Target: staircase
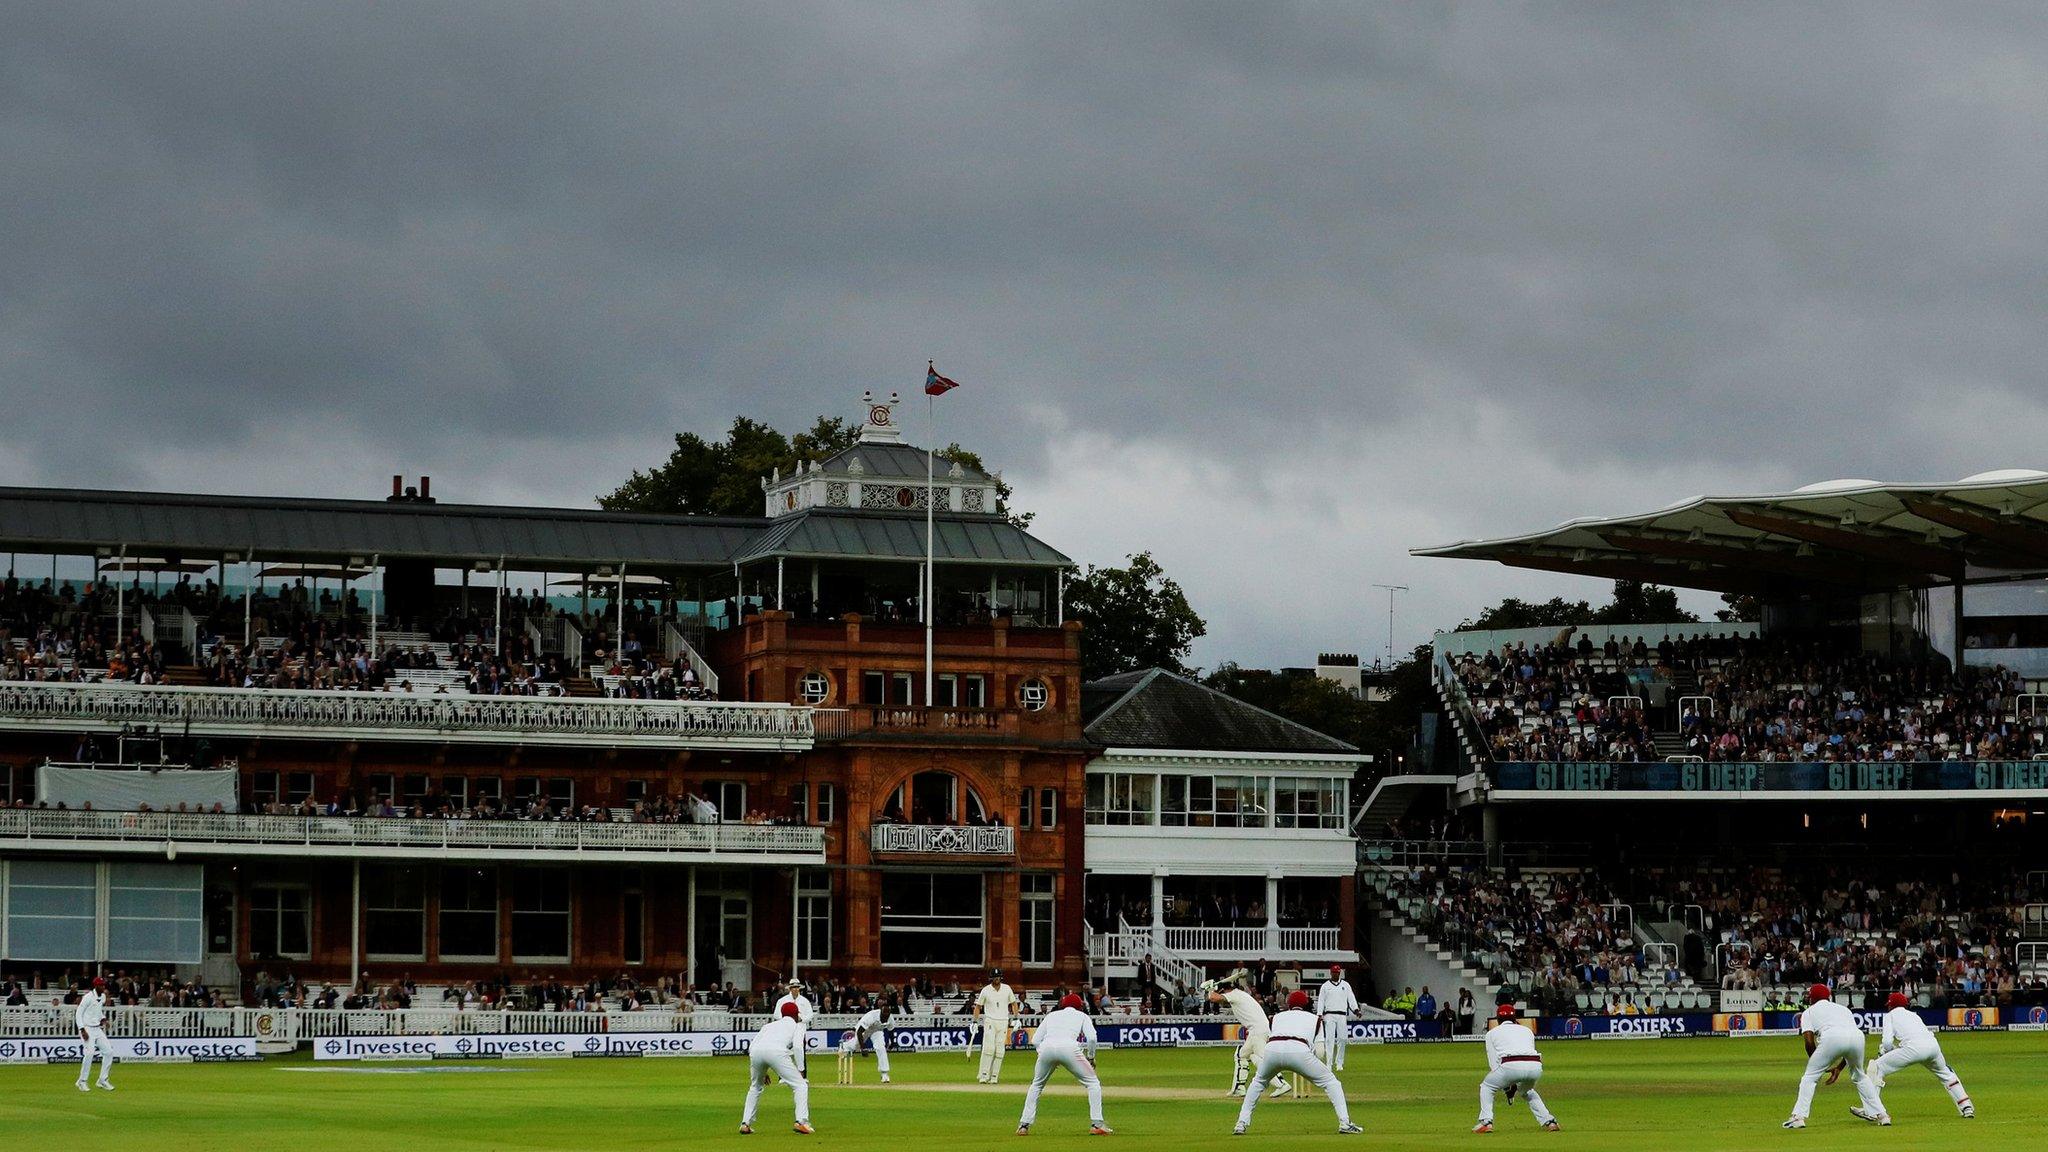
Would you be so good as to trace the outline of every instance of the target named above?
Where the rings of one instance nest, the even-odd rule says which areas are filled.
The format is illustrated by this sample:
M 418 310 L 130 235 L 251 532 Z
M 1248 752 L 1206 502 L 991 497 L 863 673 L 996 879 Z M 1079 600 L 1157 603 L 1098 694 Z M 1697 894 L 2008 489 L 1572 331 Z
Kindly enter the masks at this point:
M 1152 958 L 1157 989 L 1178 996 L 1196 988 L 1206 979 L 1205 968 L 1155 942 L 1149 928 L 1134 927 L 1119 917 L 1118 932 L 1099 933 L 1090 928 L 1086 940 L 1087 956 L 1091 971 L 1099 969 L 1107 977 L 1135 977 L 1140 963 L 1147 954 Z
M 1360 879 L 1377 897 L 1371 943 L 1375 982 L 1381 997 L 1405 987 L 1429 988 L 1440 1002 L 1456 1003 L 1459 989 L 1470 989 L 1476 1003 L 1485 1007 L 1493 1003 L 1498 986 L 1487 972 L 1483 972 L 1462 957 L 1426 935 L 1391 889 L 1392 871 L 1384 868 L 1361 868 Z

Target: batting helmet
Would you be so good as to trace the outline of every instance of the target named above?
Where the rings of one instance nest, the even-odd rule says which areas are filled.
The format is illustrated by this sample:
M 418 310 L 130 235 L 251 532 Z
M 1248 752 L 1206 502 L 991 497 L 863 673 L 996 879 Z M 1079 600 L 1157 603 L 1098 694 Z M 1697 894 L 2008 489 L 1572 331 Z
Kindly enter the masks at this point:
M 789 1003 L 781 1006 L 780 1013 L 782 1016 L 795 1019 L 800 1017 L 800 1011 L 797 1005 L 793 1003 Z
M 1903 992 L 1892 992 L 1887 996 L 1886 1005 L 1887 1010 L 1908 1006 L 1908 998 Z
M 1515 1006 L 1511 1003 L 1503 1003 L 1498 1006 L 1496 1012 L 1497 1018 L 1505 1020 L 1515 1018 L 1517 1014 Z
M 1809 1002 L 1816 1003 L 1830 999 L 1831 991 L 1826 983 L 1815 983 L 1808 988 Z
M 96 989 L 104 989 L 107 985 L 107 981 L 102 977 L 95 977 L 92 982 L 92 986 Z
M 1069 993 L 1060 1000 L 1059 1007 L 1080 1010 L 1085 1010 L 1085 1001 L 1077 994 Z
M 1289 993 L 1286 1002 L 1288 1009 L 1307 1009 L 1311 1003 L 1311 998 L 1305 991 L 1298 989 Z

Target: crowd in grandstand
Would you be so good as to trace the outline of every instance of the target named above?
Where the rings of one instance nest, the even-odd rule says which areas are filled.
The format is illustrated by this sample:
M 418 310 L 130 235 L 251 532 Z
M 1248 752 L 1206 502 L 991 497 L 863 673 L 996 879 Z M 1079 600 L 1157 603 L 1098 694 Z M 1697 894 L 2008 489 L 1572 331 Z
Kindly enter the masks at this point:
M 1965 668 L 1958 676 L 1941 660 L 1901 661 L 1798 639 L 1722 637 L 1676 641 L 1593 644 L 1584 635 L 1576 642 L 1505 646 L 1499 651 L 1456 658 L 1454 671 L 1493 758 L 1504 761 L 1643 761 L 1661 759 L 1650 717 L 1669 706 L 1664 728 L 1677 734 L 1676 754 L 1717 761 L 1782 762 L 2025 758 L 2048 748 L 2048 734 L 2020 711 L 2024 682 L 2009 670 Z
M 1643 888 L 1626 900 L 1590 872 L 1550 874 L 1547 890 L 1500 869 L 1440 867 L 1411 869 L 1394 876 L 1391 890 L 1434 940 L 1463 956 L 1497 983 L 1516 985 L 1538 1005 L 1566 1010 L 1580 991 L 1608 991 L 1607 1011 L 1624 1014 L 1657 1011 L 1652 993 L 1693 979 L 1735 987 L 1801 988 L 1818 980 L 1848 993 L 1897 991 L 1955 1005 L 2048 1002 L 2048 986 L 2017 968 L 2018 908 L 2047 894 L 2030 888 L 2017 872 L 1996 867 L 1930 877 L 1907 868 L 1877 869 L 1821 864 L 1786 870 L 1759 868 L 1678 876 L 1631 873 L 1631 882 Z M 1618 909 L 1623 903 L 1643 915 L 1683 920 L 1690 908 L 1701 938 L 1681 959 L 1668 950 L 1648 956 Z
M 220 992 L 196 980 L 180 980 L 170 971 L 149 972 L 120 969 L 103 973 L 107 981 L 106 998 L 110 1005 L 161 1008 L 215 1008 L 228 1006 Z M 44 1008 L 62 1004 L 74 1004 L 93 979 L 93 972 L 68 970 L 48 979 L 41 970 L 33 970 L 26 975 L 0 981 L 0 1006 Z

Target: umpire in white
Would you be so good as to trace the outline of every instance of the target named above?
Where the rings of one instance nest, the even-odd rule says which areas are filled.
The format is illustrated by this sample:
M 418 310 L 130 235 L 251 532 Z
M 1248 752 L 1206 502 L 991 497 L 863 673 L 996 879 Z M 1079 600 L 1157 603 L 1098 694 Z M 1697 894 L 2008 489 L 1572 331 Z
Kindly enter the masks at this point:
M 1359 1003 L 1353 990 L 1344 977 L 1342 965 L 1333 965 L 1329 970 L 1329 979 L 1321 985 L 1316 995 L 1315 1011 L 1322 1023 L 1323 1047 L 1327 1054 L 1327 1061 L 1334 1070 L 1341 1071 L 1345 1065 L 1350 1018 L 1359 1010 Z

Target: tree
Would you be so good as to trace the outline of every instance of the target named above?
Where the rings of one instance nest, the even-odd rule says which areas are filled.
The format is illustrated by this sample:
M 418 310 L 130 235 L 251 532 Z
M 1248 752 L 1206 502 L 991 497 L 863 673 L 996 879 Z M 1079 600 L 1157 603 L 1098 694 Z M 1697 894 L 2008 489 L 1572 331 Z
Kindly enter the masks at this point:
M 1747 593 L 1724 592 L 1721 597 L 1725 607 L 1716 611 L 1716 620 L 1724 622 L 1757 622 L 1762 620 L 1762 602 L 1757 596 Z
M 1310 674 L 1282 673 L 1259 669 L 1247 669 L 1228 661 L 1203 678 L 1208 687 L 1345 742 L 1356 743 L 1362 735 L 1370 705 L 1339 684 Z
M 1010 506 L 1013 490 L 998 473 L 992 472 L 984 465 L 980 456 L 955 442 L 934 453 L 938 459 L 959 463 L 962 467 L 977 470 L 991 477 L 995 485 L 998 510 L 1004 513 L 1009 521 L 1020 529 L 1028 528 L 1035 515 L 1034 513 L 1013 511 Z
M 1148 551 L 1128 556 L 1127 567 L 1091 567 L 1068 583 L 1065 594 L 1066 614 L 1083 621 L 1082 668 L 1087 680 L 1157 666 L 1186 675 L 1185 659 L 1195 639 L 1206 634 L 1206 624 L 1190 605 L 1181 587 L 1165 573 Z
M 1561 628 L 1594 624 L 1631 624 L 1695 622 L 1699 617 L 1679 607 L 1676 590 L 1632 580 L 1615 580 L 1611 602 L 1595 610 L 1588 601 L 1564 601 L 1560 596 L 1539 604 L 1509 598 L 1458 625 L 1460 631 L 1546 627 Z

